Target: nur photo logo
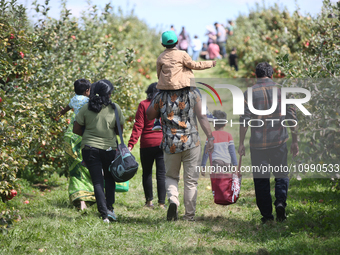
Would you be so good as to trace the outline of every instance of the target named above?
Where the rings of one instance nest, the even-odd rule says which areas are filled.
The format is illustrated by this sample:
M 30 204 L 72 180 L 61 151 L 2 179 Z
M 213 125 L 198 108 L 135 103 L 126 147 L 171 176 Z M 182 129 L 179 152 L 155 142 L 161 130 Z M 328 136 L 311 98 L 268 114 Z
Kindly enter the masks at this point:
M 202 110 L 202 114 L 206 115 L 207 101 L 207 99 L 206 94 L 202 93 Z M 220 97 L 216 90 L 211 86 L 205 83 L 201 82 L 197 82 L 197 83 L 205 86 L 211 90 L 217 97 L 218 98 L 221 105 L 222 107 L 222 102 Z M 196 87 L 199 89 L 207 93 L 213 100 L 215 104 L 216 106 L 217 104 L 217 103 L 212 93 L 207 89 L 199 87 Z M 203 106 L 204 104 L 204 107 Z M 204 108 L 204 111 L 203 109 Z
M 274 86 L 272 90 L 273 96 L 273 102 L 269 109 L 255 109 L 253 101 L 253 87 L 247 87 L 247 95 L 248 109 L 253 115 L 260 116 L 269 116 L 275 112 L 280 103 L 281 108 L 281 115 L 285 117 L 286 113 L 287 105 L 295 105 L 305 116 L 309 116 L 312 114 L 303 105 L 311 99 L 311 92 L 304 88 L 288 87 L 283 87 L 279 90 L 281 91 L 280 102 L 278 99 L 278 88 Z M 207 115 L 207 94 L 211 97 L 216 105 L 218 105 L 212 93 L 208 90 L 209 88 L 216 95 L 222 107 L 222 101 L 220 96 L 215 89 L 227 89 L 231 92 L 233 101 L 232 105 L 233 115 L 245 115 L 245 99 L 243 91 L 235 85 L 227 84 L 216 84 L 213 88 L 212 86 L 202 82 L 195 82 L 202 85 L 208 88 L 208 89 L 197 87 L 202 91 L 207 92 L 202 94 L 202 114 Z M 280 119 L 264 118 L 260 119 L 250 119 L 247 124 L 251 127 L 262 127 L 267 122 L 273 126 L 276 121 Z M 281 126 L 288 127 L 293 127 L 297 125 L 297 121 L 292 119 L 286 119 L 281 122 Z M 289 98 L 288 94 L 299 93 L 305 96 L 302 98 Z M 214 124 L 224 124 L 228 123 L 228 120 L 213 119 Z M 230 124 L 237 124 L 246 126 L 246 122 L 234 122 L 230 119 Z M 294 123 L 292 124 L 284 124 L 287 122 Z

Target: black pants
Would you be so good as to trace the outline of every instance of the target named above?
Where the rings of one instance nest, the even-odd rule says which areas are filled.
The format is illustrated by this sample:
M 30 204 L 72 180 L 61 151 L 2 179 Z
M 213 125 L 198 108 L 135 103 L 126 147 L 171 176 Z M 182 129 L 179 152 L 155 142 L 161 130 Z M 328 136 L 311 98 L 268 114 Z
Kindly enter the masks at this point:
M 82 151 L 83 160 L 85 161 L 86 165 L 89 170 L 92 180 L 98 210 L 100 213 L 103 219 L 107 218 L 107 210 L 113 210 L 113 205 L 115 201 L 115 184 L 114 180 L 112 176 L 108 170 L 108 168 L 115 156 L 116 151 L 114 150 L 109 151 L 98 149 L 93 147 L 89 147 L 85 146 L 85 147 Z M 104 179 L 105 181 L 105 194 L 104 191 Z M 102 176 L 104 172 L 104 177 Z
M 166 194 L 165 187 L 165 167 L 164 163 L 163 150 L 158 147 L 140 148 L 140 155 L 143 172 L 142 180 L 143 182 L 143 187 L 146 201 L 153 201 L 152 174 L 152 169 L 154 161 L 156 161 L 156 177 L 157 183 L 158 203 L 165 204 L 165 198 Z
M 263 166 L 273 166 L 272 171 L 275 177 L 275 196 L 276 200 L 274 204 L 276 206 L 281 202 L 285 208 L 288 190 L 289 183 L 288 172 L 281 171 L 275 171 L 275 166 L 277 170 L 282 166 L 287 166 L 287 148 L 286 143 L 278 147 L 269 149 L 261 150 L 256 150 L 251 148 L 251 160 L 253 166 L 262 166 L 262 172 L 258 173 L 253 173 L 255 190 L 256 200 L 257 205 L 263 217 L 269 219 L 273 219 L 272 210 L 272 200 L 270 192 L 270 173 L 268 168 L 265 172 Z
M 235 67 L 235 71 L 238 71 L 238 65 L 234 64 L 230 64 L 230 67 L 234 67 L 233 66 Z

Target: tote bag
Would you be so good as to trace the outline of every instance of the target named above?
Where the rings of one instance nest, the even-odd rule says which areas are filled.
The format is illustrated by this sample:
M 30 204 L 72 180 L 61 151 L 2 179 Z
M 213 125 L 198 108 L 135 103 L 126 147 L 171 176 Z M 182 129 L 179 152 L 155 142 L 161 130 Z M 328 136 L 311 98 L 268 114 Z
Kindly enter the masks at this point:
M 242 175 L 240 174 L 240 170 L 242 155 L 239 160 L 238 170 L 237 173 L 232 173 L 228 174 L 222 173 L 211 173 L 210 176 L 213 195 L 214 199 L 214 203 L 222 205 L 228 205 L 236 203 L 238 199 L 240 194 L 241 184 Z

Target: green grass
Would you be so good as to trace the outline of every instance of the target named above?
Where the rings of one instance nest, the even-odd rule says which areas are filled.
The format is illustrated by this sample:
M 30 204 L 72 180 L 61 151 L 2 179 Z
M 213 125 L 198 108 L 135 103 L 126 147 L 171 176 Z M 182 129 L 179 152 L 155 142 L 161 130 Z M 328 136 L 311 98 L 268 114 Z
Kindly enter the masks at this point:
M 200 178 L 198 187 L 197 214 L 196 222 L 188 222 L 181 220 L 174 222 L 166 222 L 166 211 L 159 209 L 152 210 L 144 207 L 144 195 L 142 185 L 142 172 L 140 168 L 138 173 L 130 182 L 130 192 L 116 194 L 115 211 L 119 218 L 117 223 L 104 224 L 100 218 L 95 205 L 82 212 L 70 205 L 67 192 L 68 179 L 54 176 L 49 179 L 43 191 L 21 179 L 22 191 L 17 197 L 8 202 L 8 207 L 18 209 L 22 219 L 11 227 L 4 235 L 0 235 L 0 254 L 165 254 L 339 254 L 340 230 L 340 212 L 339 191 L 332 188 L 330 180 L 324 179 L 304 179 L 300 181 L 292 179 L 290 183 L 287 211 L 288 221 L 281 223 L 274 222 L 263 225 L 259 222 L 261 217 L 256 205 L 252 179 L 243 179 L 240 198 L 236 204 L 228 206 L 214 205 L 211 190 L 207 189 L 210 185 L 210 179 Z M 232 129 L 226 129 L 233 134 L 238 149 L 238 128 Z M 229 115 L 232 110 L 227 107 L 231 102 L 229 97 L 223 97 Z M 133 153 L 139 161 L 139 145 L 133 149 Z M 250 164 L 249 147 L 243 165 Z M 180 179 L 180 200 L 183 200 L 183 181 Z M 156 182 L 154 177 L 154 202 L 157 203 Z M 179 208 L 179 214 L 184 215 L 184 207 L 182 203 Z M 274 201 L 274 180 L 272 179 L 272 195 Z M 209 77 L 215 74 L 207 69 Z M 24 204 L 24 200 L 29 200 L 30 204 Z M 213 106 L 209 104 L 209 109 L 213 111 Z
M 260 224 L 260 214 L 256 206 L 252 179 L 243 179 L 240 199 L 236 204 L 228 206 L 221 206 L 214 204 L 211 191 L 206 188 L 210 184 L 208 179 L 200 179 L 198 187 L 197 214 L 197 222 L 188 222 L 180 220 L 176 222 L 166 222 L 166 211 L 159 209 L 152 210 L 143 207 L 144 201 L 141 179 L 141 171 L 131 180 L 129 193 L 118 193 L 116 197 L 115 210 L 119 218 L 118 223 L 104 224 L 100 218 L 95 205 L 83 212 L 79 211 L 69 204 L 67 189 L 67 179 L 54 177 L 49 183 L 55 185 L 43 191 L 26 184 L 22 194 L 9 202 L 9 206 L 13 206 L 19 209 L 22 220 L 11 227 L 6 235 L 0 236 L 0 254 L 35 254 L 42 250 L 47 254 L 233 254 L 289 254 L 338 254 L 340 250 L 337 244 L 340 240 L 339 233 L 340 222 L 339 201 L 339 192 L 333 191 L 328 180 L 318 180 L 304 179 L 300 182 L 293 178 L 290 185 L 287 211 L 289 219 L 283 223 Z M 180 204 L 179 211 L 181 216 L 184 212 L 184 207 Z M 183 184 L 180 180 L 180 191 L 183 192 Z M 29 200 L 30 204 L 24 204 L 24 200 Z M 323 198 L 322 204 L 318 201 Z

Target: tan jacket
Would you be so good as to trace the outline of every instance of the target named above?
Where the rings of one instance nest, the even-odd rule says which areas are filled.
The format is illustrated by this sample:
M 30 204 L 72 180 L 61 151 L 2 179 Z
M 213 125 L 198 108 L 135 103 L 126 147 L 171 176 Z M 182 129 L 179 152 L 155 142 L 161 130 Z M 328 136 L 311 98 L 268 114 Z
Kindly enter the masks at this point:
M 207 69 L 213 67 L 213 61 L 207 61 L 197 62 L 193 61 L 189 55 L 184 51 L 179 50 L 176 48 L 169 49 L 165 49 L 159 56 L 157 60 L 157 75 L 159 80 L 157 85 L 157 89 L 166 90 L 177 90 L 186 87 L 190 86 L 190 78 L 195 78 L 192 70 L 202 70 Z

